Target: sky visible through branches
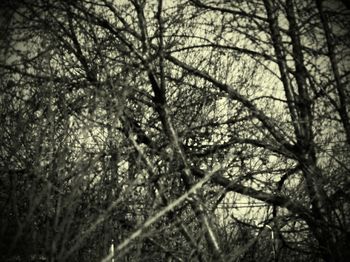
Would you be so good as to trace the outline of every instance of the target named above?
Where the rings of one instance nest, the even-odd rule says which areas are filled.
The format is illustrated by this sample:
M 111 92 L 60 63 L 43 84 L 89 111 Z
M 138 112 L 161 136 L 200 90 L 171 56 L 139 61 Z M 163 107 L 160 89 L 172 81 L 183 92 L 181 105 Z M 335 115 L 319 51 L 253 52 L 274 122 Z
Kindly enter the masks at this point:
M 329 261 L 346 261 L 350 254 L 350 195 L 349 164 L 350 130 L 349 108 L 350 8 L 344 0 L 254 0 L 250 1 L 194 0 L 141 0 L 61 1 L 5 0 L 0 3 L 0 174 L 0 261 Z

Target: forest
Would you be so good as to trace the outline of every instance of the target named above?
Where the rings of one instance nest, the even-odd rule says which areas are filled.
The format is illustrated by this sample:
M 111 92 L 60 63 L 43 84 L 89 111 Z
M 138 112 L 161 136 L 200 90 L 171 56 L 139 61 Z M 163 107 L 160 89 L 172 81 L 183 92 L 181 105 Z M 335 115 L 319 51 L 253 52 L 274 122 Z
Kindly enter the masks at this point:
M 333 0 L 94 0 L 1 0 L 0 9 L 0 260 L 5 262 L 16 261 L 99 261 L 103 262 L 130 261 L 274 261 L 342 262 L 350 258 L 350 109 L 350 6 L 347 1 Z

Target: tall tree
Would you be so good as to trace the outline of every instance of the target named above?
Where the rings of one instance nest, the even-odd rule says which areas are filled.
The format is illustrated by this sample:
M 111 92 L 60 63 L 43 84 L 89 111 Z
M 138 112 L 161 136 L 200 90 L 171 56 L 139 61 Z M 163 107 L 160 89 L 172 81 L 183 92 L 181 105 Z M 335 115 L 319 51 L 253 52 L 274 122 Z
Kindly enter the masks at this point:
M 3 37 L 0 63 L 1 83 L 1 208 L 6 211 L 1 216 L 2 260 L 42 258 L 52 261 L 110 260 L 113 256 L 123 260 L 157 261 L 172 260 L 224 261 L 287 260 L 291 256 L 304 260 L 345 261 L 349 255 L 350 231 L 348 162 L 350 141 L 349 108 L 349 11 L 342 2 L 285 0 L 224 1 L 185 0 L 176 2 L 135 0 L 125 1 L 104 0 L 97 3 L 83 0 L 34 2 L 28 0 L 3 3 L 8 20 L 1 28 Z M 109 250 L 113 242 L 115 253 Z

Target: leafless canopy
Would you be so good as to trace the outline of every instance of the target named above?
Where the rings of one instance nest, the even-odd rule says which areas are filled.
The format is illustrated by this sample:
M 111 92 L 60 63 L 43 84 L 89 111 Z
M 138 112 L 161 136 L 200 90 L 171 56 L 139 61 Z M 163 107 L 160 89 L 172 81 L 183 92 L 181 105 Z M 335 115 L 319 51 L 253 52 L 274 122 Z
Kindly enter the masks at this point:
M 346 261 L 350 255 L 350 119 L 350 67 L 350 9 L 346 1 L 310 0 L 178 0 L 97 0 L 1 0 L 0 9 L 0 261 L 342 261 Z

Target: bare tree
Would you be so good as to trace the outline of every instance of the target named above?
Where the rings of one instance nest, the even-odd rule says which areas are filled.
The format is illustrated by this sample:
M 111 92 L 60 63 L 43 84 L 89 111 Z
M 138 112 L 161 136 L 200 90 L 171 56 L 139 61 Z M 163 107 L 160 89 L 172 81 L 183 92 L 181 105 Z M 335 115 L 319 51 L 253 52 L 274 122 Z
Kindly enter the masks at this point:
M 349 254 L 349 156 L 350 136 L 349 113 L 349 11 L 342 2 L 285 0 L 241 1 L 233 2 L 194 0 L 176 2 L 135 0 L 125 1 L 105 0 L 98 2 L 79 1 L 17 1 L 3 3 L 7 22 L 2 25 L 1 59 L 0 63 L 1 83 L 1 197 L 1 248 L 2 260 L 92 261 L 116 259 L 126 261 L 287 261 L 292 256 L 302 260 L 345 261 Z

